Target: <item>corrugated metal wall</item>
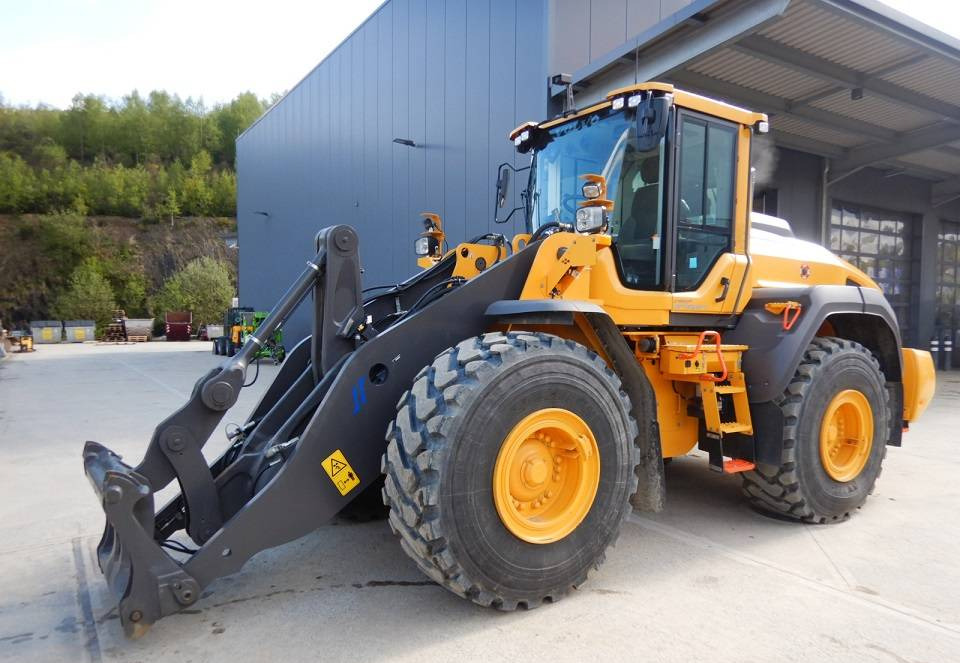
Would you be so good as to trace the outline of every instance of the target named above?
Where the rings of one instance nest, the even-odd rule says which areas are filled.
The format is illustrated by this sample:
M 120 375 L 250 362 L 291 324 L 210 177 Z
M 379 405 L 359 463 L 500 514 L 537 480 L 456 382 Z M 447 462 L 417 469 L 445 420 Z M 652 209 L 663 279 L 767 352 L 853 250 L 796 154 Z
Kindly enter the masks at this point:
M 524 120 L 544 118 L 546 111 L 546 0 L 389 0 L 237 141 L 240 304 L 267 310 L 313 254 L 312 239 L 318 229 L 338 222 L 354 225 L 360 234 L 365 286 L 401 280 L 416 271 L 412 243 L 422 229 L 420 211 L 440 212 L 451 244 L 492 229 L 492 207 L 496 166 L 505 160 L 526 166 L 526 158 L 516 154 L 506 134 Z M 285 328 L 290 341 L 310 332 L 307 311 L 302 309 Z M 517 222 L 495 228 L 510 235 L 521 230 L 518 214 Z M 418 148 L 393 143 L 394 137 L 414 140 Z
M 550 0 L 550 38 L 549 74 L 572 73 L 601 58 L 616 47 L 660 22 L 695 1 L 693 0 Z

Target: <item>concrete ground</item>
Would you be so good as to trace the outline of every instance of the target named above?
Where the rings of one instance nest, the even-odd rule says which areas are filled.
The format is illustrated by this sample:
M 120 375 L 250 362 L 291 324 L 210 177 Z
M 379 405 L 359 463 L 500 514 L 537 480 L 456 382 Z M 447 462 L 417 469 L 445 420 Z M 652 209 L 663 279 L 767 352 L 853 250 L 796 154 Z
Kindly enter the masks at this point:
M 890 448 L 875 494 L 851 521 L 839 525 L 807 526 L 775 520 L 753 513 L 739 497 L 737 478 L 712 474 L 699 454 L 679 459 L 668 467 L 668 507 L 658 516 L 632 514 L 607 562 L 582 589 L 557 604 L 507 615 L 478 607 L 427 581 L 401 551 L 385 522 L 329 525 L 296 542 L 257 555 L 238 574 L 215 582 L 192 610 L 166 618 L 139 641 L 125 640 L 94 556 L 103 516 L 81 469 L 82 440 L 100 440 L 134 462 L 140 458 L 155 424 L 183 402 L 196 378 L 215 362 L 208 343 L 125 345 L 42 346 L 32 355 L 17 355 L 0 362 L 0 661 L 174 661 L 211 663 L 236 660 L 403 661 L 460 660 L 521 661 L 824 661 L 939 662 L 960 660 L 960 466 L 955 449 L 960 418 L 960 373 L 941 377 L 936 401 L 906 437 L 903 449 Z M 241 421 L 277 369 L 267 365 L 227 421 Z M 212 455 L 224 446 L 216 438 L 209 446 Z

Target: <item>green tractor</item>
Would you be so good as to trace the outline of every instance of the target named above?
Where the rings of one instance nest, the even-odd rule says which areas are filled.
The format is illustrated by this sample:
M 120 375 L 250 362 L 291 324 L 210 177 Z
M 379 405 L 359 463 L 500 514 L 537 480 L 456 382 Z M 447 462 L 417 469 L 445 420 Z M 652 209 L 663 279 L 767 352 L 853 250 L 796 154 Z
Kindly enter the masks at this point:
M 223 335 L 213 339 L 213 353 L 217 355 L 232 356 L 242 347 L 267 316 L 267 312 L 257 312 L 249 307 L 234 307 L 227 310 L 224 319 Z M 286 355 L 281 329 L 276 329 L 262 345 L 258 345 L 258 352 L 254 355 L 254 359 L 271 359 L 277 364 L 281 363 Z
M 268 338 L 264 339 L 263 345 L 259 346 L 258 352 L 254 355 L 253 359 L 272 359 L 275 364 L 283 363 L 286 353 L 283 343 L 282 329 L 276 329 Z M 240 343 L 234 347 L 236 351 L 245 344 L 248 338 L 253 334 L 254 330 L 258 329 L 268 316 L 268 312 L 259 311 L 252 314 L 252 326 L 245 325 L 240 328 Z

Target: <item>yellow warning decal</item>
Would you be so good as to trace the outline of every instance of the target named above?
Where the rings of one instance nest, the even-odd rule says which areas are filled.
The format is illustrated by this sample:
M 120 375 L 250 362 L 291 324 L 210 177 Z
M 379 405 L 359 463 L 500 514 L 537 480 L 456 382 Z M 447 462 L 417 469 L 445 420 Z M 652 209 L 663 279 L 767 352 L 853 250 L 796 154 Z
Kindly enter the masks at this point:
M 341 494 L 345 495 L 359 484 L 360 480 L 341 451 L 337 449 L 321 463 L 323 467 L 334 484 Z

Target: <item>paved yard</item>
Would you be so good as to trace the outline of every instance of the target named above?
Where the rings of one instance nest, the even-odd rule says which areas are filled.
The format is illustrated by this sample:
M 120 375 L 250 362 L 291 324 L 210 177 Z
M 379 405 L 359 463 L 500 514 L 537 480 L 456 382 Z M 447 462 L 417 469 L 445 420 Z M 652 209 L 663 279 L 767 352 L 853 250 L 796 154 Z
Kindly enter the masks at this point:
M 620 661 L 960 661 L 960 461 L 956 452 L 960 425 L 960 373 L 941 378 L 937 399 L 900 449 L 891 448 L 874 496 L 850 523 L 817 527 L 781 522 L 753 513 L 739 497 L 737 478 L 713 475 L 699 455 L 679 459 L 668 467 L 668 508 L 656 516 L 634 514 L 606 563 L 581 591 L 552 606 L 507 615 L 479 608 L 426 581 L 401 551 L 384 522 L 330 525 L 301 540 L 255 556 L 237 575 L 215 582 L 194 609 L 162 620 L 139 642 L 125 640 L 93 557 L 103 516 L 82 471 L 80 452 L 84 439 L 100 440 L 133 461 L 140 459 L 155 424 L 183 402 L 196 378 L 216 361 L 207 343 L 128 346 L 40 346 L 37 352 L 0 361 L 0 660 L 33 661 L 330 661 Z M 226 421 L 241 421 L 276 370 L 267 366 Z M 221 438 L 208 445 L 211 457 L 223 447 Z

